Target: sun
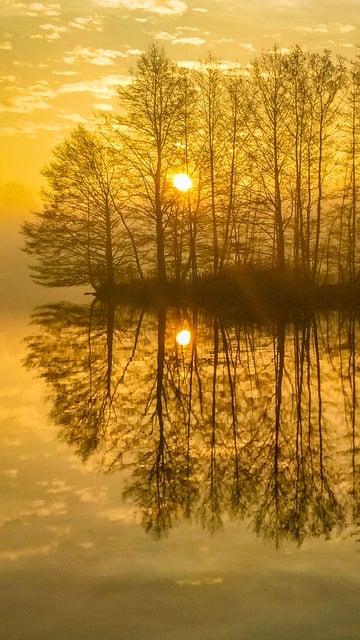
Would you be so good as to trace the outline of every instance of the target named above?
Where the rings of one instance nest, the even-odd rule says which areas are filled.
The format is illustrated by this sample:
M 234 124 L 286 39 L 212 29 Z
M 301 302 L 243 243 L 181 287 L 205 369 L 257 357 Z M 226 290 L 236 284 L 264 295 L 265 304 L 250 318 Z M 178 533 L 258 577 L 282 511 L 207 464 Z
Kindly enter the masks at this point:
M 191 332 L 187 329 L 182 329 L 176 336 L 176 340 L 179 345 L 184 347 L 189 345 L 191 341 Z
M 185 173 L 179 173 L 174 176 L 173 180 L 173 184 L 177 190 L 185 192 L 190 189 L 192 185 L 192 181 L 190 177 Z

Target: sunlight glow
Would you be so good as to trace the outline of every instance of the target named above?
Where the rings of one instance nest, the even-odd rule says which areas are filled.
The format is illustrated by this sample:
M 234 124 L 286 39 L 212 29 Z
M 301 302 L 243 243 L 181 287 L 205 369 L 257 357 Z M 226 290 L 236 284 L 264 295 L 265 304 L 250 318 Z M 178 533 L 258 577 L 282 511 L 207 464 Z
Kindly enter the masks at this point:
M 176 336 L 176 340 L 179 345 L 184 347 L 189 345 L 191 341 L 191 332 L 187 329 L 182 329 Z
M 177 189 L 184 192 L 190 189 L 192 185 L 192 181 L 190 177 L 185 173 L 180 173 L 175 175 L 173 179 L 173 183 L 176 189 Z

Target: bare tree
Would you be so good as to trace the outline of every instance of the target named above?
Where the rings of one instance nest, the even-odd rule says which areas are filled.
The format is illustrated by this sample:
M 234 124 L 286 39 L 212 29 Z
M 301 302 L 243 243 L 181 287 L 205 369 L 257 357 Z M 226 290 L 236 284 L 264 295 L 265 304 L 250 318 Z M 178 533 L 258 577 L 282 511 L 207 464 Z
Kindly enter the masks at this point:
M 25 240 L 25 251 L 39 260 L 33 268 L 35 280 L 49 286 L 81 284 L 91 283 L 95 287 L 106 284 L 112 286 L 121 270 L 126 273 L 134 260 L 132 246 L 121 210 L 126 200 L 126 184 L 119 163 L 119 158 L 115 158 L 111 149 L 95 134 L 80 126 L 72 132 L 68 139 L 54 149 L 54 159 L 43 172 L 48 182 L 48 187 L 44 194 L 44 209 L 35 214 L 35 220 L 25 223 L 22 230 Z
M 128 86 L 119 90 L 120 106 L 124 114 L 119 117 L 119 137 L 126 154 L 129 168 L 132 173 L 134 188 L 131 202 L 146 225 L 153 228 L 156 251 L 156 268 L 159 281 L 165 282 L 167 278 L 166 267 L 166 225 L 173 212 L 173 199 L 169 190 L 170 179 L 177 159 L 182 131 L 181 116 L 184 98 L 181 89 L 177 67 L 165 54 L 164 50 L 156 45 L 151 45 L 147 51 L 139 57 L 136 68 L 132 73 L 132 81 Z
M 222 204 L 221 226 L 222 230 L 222 243 L 219 261 L 219 270 L 221 271 L 229 264 L 245 261 L 245 255 L 248 249 L 248 244 L 246 235 L 247 217 L 245 212 L 243 192 L 245 191 L 249 173 L 244 152 L 248 141 L 249 134 L 246 130 L 245 124 L 248 116 L 248 102 L 246 98 L 248 79 L 241 70 L 235 67 L 226 74 L 225 81 L 226 91 L 223 98 L 224 108 L 224 134 L 225 148 L 222 149 L 224 173 L 223 178 L 224 183 L 221 196 Z
M 310 89 L 309 96 L 313 121 L 311 146 L 309 150 L 309 171 L 315 168 L 313 191 L 315 208 L 312 256 L 312 279 L 317 280 L 320 274 L 321 262 L 321 244 L 324 204 L 324 189 L 328 177 L 331 172 L 331 166 L 334 162 L 334 152 L 336 164 L 336 151 L 333 144 L 336 133 L 336 125 L 338 121 L 340 104 L 338 98 L 340 89 L 344 86 L 345 74 L 344 64 L 341 60 L 333 64 L 329 50 L 321 54 L 311 54 L 309 61 L 309 75 Z
M 209 252 L 211 252 L 212 264 L 212 270 L 215 276 L 219 270 L 221 241 L 219 226 L 221 222 L 220 215 L 220 191 L 223 187 L 222 173 L 223 167 L 224 135 L 224 113 L 223 108 L 224 86 L 224 76 L 221 71 L 219 62 L 210 53 L 202 63 L 200 70 L 196 74 L 198 90 L 198 119 L 201 170 L 202 177 L 201 194 L 204 224 L 207 228 L 206 220 L 210 218 L 212 247 L 207 241 L 206 256 L 206 261 L 209 262 Z M 209 235 L 205 230 L 205 237 Z
M 354 281 L 356 277 L 359 262 L 357 257 L 358 251 L 358 233 L 359 229 L 358 210 L 360 159 L 360 118 L 359 114 L 360 100 L 360 60 L 357 56 L 350 64 L 348 71 L 348 79 L 345 97 L 345 111 L 342 128 L 338 134 L 342 131 L 344 142 L 344 159 L 342 167 L 343 185 L 340 205 L 336 211 L 340 220 L 339 228 L 338 259 L 338 279 Z
M 250 99 L 251 116 L 248 121 L 249 132 L 251 136 L 251 143 L 248 150 L 248 161 L 255 165 L 258 195 L 265 218 L 264 231 L 267 226 L 266 219 L 270 216 L 273 221 L 273 226 L 268 233 L 273 246 L 273 253 L 271 257 L 279 272 L 284 272 L 285 264 L 285 229 L 290 215 L 288 186 L 289 182 L 289 137 L 287 129 L 290 108 L 286 78 L 284 71 L 284 55 L 275 47 L 271 51 L 262 53 L 253 63 L 252 83 Z

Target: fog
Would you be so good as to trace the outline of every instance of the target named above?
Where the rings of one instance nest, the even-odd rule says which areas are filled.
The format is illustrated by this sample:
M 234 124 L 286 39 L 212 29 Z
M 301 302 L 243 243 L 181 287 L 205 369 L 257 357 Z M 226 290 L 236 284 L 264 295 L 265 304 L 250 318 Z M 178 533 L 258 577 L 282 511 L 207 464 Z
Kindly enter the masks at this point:
M 36 284 L 32 281 L 29 268 L 30 258 L 22 251 L 23 241 L 21 234 L 21 222 L 19 218 L 15 217 L 1 220 L 0 225 L 0 289 L 1 313 L 8 315 L 16 311 L 30 313 L 34 306 L 64 299 L 71 301 L 77 301 L 82 298 L 85 291 L 92 288 L 75 287 L 67 288 L 48 288 Z

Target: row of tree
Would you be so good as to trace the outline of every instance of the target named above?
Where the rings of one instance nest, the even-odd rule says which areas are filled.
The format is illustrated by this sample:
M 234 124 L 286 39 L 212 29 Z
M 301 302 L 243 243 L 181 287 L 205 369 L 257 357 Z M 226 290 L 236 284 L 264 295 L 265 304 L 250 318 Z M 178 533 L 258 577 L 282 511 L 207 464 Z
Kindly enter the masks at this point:
M 221 64 L 210 55 L 195 69 L 180 68 L 155 44 L 139 57 L 128 86 L 119 89 L 118 115 L 99 119 L 97 130 L 78 127 L 54 151 L 54 158 L 43 172 L 48 182 L 43 209 L 23 226 L 27 252 L 35 256 L 34 278 L 46 285 L 92 283 L 95 287 L 129 279 L 156 276 L 160 281 L 194 279 L 204 272 L 217 274 L 231 267 L 267 265 L 281 272 L 291 269 L 314 282 L 354 280 L 358 270 L 360 138 L 360 60 L 334 59 L 330 52 L 308 53 L 297 47 L 285 54 L 277 48 L 260 54 L 247 68 L 222 69 Z M 177 173 L 185 173 L 192 179 L 192 187 L 183 193 L 174 187 L 173 178 Z
M 357 388 L 359 384 L 359 323 L 355 317 L 338 314 L 308 318 L 291 326 L 279 322 L 261 327 L 249 323 L 230 326 L 219 318 L 202 317 L 197 311 L 183 312 L 171 309 L 152 312 L 95 302 L 92 306 L 63 304 L 39 308 L 33 318 L 36 329 L 28 341 L 27 366 L 36 369 L 46 382 L 54 420 L 59 429 L 59 437 L 71 446 L 84 461 L 91 457 L 103 471 L 126 471 L 124 497 L 141 512 L 146 530 L 159 537 L 184 518 L 199 522 L 213 533 L 228 518 L 247 518 L 258 534 L 280 541 L 285 538 L 302 543 L 308 536 L 323 535 L 359 522 L 360 480 Z M 184 326 L 191 330 L 191 343 L 180 347 L 175 338 Z

